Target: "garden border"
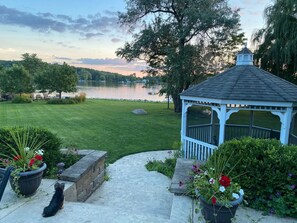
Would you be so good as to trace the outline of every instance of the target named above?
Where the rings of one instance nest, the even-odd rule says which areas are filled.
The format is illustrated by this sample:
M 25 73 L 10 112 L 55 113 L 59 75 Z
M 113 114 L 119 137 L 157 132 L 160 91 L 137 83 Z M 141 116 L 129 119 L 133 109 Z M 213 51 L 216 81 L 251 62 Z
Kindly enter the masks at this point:
M 78 150 L 78 155 L 83 157 L 77 162 L 65 170 L 60 176 L 61 181 L 71 182 L 71 184 L 65 189 L 64 193 L 66 201 L 77 202 L 84 202 L 95 190 L 99 188 L 100 185 L 104 182 L 105 168 L 105 160 L 107 155 L 107 151 L 87 150 Z

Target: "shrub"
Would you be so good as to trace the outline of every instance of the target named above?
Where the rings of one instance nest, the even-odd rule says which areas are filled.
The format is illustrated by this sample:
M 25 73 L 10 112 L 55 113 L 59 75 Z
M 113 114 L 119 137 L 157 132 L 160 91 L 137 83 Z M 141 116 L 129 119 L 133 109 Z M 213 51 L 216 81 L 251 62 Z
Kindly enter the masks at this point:
M 156 171 L 163 174 L 168 177 L 171 178 L 173 177 L 174 173 L 174 171 L 176 163 L 176 158 L 166 158 L 164 162 L 163 161 L 157 160 L 150 161 L 145 165 L 147 169 L 147 170 L 152 171 Z
M 86 93 L 82 92 L 77 96 L 75 96 L 74 100 L 75 100 L 79 103 L 85 102 L 86 100 Z
M 220 155 L 230 156 L 231 153 L 232 155 L 229 161 L 229 165 L 226 166 L 226 171 L 237 163 L 238 163 L 232 172 L 231 177 L 240 174 L 245 174 L 236 179 L 236 180 L 245 191 L 245 198 L 251 207 L 264 211 L 266 213 L 274 213 L 280 216 L 284 216 L 297 217 L 297 146 L 288 146 L 282 145 L 278 140 L 244 138 L 239 140 L 233 140 L 223 143 L 209 160 L 211 160 Z
M 69 98 L 65 99 L 61 99 L 53 98 L 55 99 L 51 99 L 47 101 L 47 104 L 74 104 L 78 103 L 76 101 L 72 99 L 67 99 Z
M 12 103 L 31 103 L 32 101 L 30 97 L 25 95 L 19 96 L 20 95 L 16 96 L 15 96 L 12 101 Z

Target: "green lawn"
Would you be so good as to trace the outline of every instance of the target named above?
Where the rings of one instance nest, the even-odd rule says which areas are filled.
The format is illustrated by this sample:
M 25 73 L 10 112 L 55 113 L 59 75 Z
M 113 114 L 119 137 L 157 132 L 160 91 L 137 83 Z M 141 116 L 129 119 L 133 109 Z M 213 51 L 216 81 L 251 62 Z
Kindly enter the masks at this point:
M 68 147 L 75 147 L 81 149 L 93 149 L 104 150 L 108 152 L 108 161 L 113 162 L 123 156 L 144 151 L 170 149 L 174 141 L 180 141 L 180 114 L 175 114 L 172 109 L 167 109 L 167 104 L 163 103 L 132 101 L 104 100 L 88 100 L 84 103 L 71 105 L 51 105 L 47 104 L 43 101 L 34 102 L 30 104 L 13 104 L 9 102 L 0 103 L 0 127 L 19 126 L 32 126 L 45 128 L 55 133 L 63 139 L 63 146 Z M 135 115 L 131 111 L 138 108 L 144 108 L 148 113 L 148 115 Z
M 93 99 L 81 104 L 67 105 L 51 105 L 47 104 L 43 101 L 36 101 L 30 104 L 13 104 L 10 102 L 4 102 L 0 103 L 0 127 L 21 126 L 32 126 L 45 128 L 55 133 L 62 138 L 64 147 L 73 147 L 81 149 L 93 149 L 104 150 L 108 152 L 108 161 L 113 162 L 123 156 L 130 154 L 146 151 L 170 149 L 173 143 L 180 140 L 180 114 L 174 113 L 171 105 L 171 109 L 167 109 L 167 103 L 111 100 L 97 100 Z M 280 125 L 279 120 L 277 117 L 265 112 L 255 113 L 255 124 L 263 127 L 279 129 Z M 197 111 L 198 107 L 190 109 L 190 117 L 189 124 L 209 123 L 209 117 Z M 228 123 L 240 124 L 248 124 L 249 120 L 249 113 L 244 111 L 232 115 Z M 144 108 L 148 113 L 148 115 L 135 115 L 131 111 L 138 108 Z M 191 110 L 196 110 L 195 115 Z

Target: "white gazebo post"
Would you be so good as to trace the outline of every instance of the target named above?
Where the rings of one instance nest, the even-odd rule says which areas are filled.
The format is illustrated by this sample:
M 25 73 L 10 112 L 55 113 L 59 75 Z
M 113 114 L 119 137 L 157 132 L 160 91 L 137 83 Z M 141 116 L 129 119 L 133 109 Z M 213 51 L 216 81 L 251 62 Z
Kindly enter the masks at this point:
M 293 111 L 292 107 L 287 107 L 286 111 L 284 112 L 272 112 L 272 114 L 279 116 L 281 123 L 280 140 L 281 143 L 284 144 L 288 144 L 290 128 L 292 117 L 292 111 Z
M 227 108 L 226 104 L 222 104 L 220 107 L 220 109 L 216 107 L 212 107 L 212 109 L 216 111 L 218 115 L 220 125 L 219 128 L 220 128 L 219 133 L 219 143 L 217 144 L 222 145 L 220 144 L 224 143 L 225 137 L 225 129 L 226 121 L 230 118 L 231 114 L 232 114 L 239 111 L 239 109 L 235 109 L 229 110 L 227 113 Z
M 192 104 L 185 103 L 184 99 L 183 101 L 182 99 L 182 111 L 181 128 L 181 138 L 182 146 L 184 154 L 184 157 L 186 157 L 185 140 L 187 129 L 187 112 L 188 108 L 192 106 Z

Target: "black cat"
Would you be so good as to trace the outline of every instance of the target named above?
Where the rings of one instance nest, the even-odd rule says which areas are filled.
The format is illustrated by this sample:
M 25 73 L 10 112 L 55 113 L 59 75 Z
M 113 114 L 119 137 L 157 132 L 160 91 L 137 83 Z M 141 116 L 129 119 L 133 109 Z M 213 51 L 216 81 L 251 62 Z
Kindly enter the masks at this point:
M 55 192 L 51 200 L 49 205 L 48 206 L 44 208 L 43 213 L 43 217 L 47 217 L 54 216 L 58 211 L 58 210 L 63 208 L 64 199 L 64 195 L 63 193 L 65 185 L 64 183 L 58 183 L 58 182 L 54 185 L 55 191 Z

